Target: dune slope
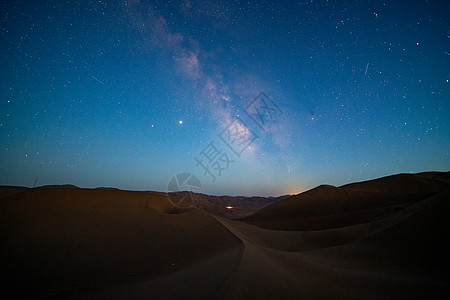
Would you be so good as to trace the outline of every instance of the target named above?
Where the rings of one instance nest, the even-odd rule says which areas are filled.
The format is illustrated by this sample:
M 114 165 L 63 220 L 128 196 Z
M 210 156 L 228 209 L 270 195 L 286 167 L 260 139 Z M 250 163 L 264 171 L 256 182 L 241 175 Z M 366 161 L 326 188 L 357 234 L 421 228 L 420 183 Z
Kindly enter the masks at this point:
M 206 296 L 221 287 L 227 275 L 239 261 L 243 243 L 211 216 L 197 209 L 181 209 L 173 207 L 164 193 L 142 192 L 132 192 L 109 189 L 82 189 L 70 187 L 45 187 L 27 190 L 0 200 L 0 231 L 2 266 L 6 276 L 6 286 L 13 295 L 28 297 L 64 296 L 91 291 L 97 291 L 134 282 L 147 281 L 212 260 L 222 266 L 223 276 L 212 277 L 207 287 L 201 291 L 200 296 Z
M 284 199 L 240 220 L 233 220 L 211 215 L 196 208 L 181 208 L 173 206 L 165 194 L 153 192 L 132 192 L 109 189 L 81 189 L 71 186 L 18 190 L 0 199 L 0 237 L 2 241 L 1 255 L 7 280 L 5 292 L 26 298 L 43 298 L 47 297 L 105 299 L 298 299 L 440 299 L 449 289 L 449 247 L 445 241 L 450 234 L 448 216 L 450 209 L 450 173 L 431 172 L 418 174 L 402 174 L 338 187 L 322 186 L 301 194 Z
M 449 285 L 448 269 L 450 265 L 447 255 L 450 249 L 445 237 L 450 234 L 448 216 L 450 190 L 416 203 L 385 218 L 372 222 L 324 230 L 273 230 L 246 223 L 222 219 L 223 224 L 244 241 L 245 247 L 244 254 L 233 281 L 232 287 L 225 298 L 238 299 L 311 298 L 318 299 L 434 299 L 438 299 L 447 293 Z

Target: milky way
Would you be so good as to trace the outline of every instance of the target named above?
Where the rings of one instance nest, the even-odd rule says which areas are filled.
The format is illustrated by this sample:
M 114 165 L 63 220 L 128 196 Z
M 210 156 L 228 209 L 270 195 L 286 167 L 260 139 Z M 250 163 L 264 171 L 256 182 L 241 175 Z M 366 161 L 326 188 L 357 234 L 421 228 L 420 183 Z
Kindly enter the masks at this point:
M 0 14 L 1 64 L 0 75 L 0 184 L 33 186 L 68 183 L 84 187 L 107 186 L 129 189 L 166 191 L 171 178 L 181 173 L 192 174 L 201 181 L 202 191 L 211 194 L 252 195 L 276 195 L 299 192 L 323 183 L 337 185 L 396 173 L 435 170 L 447 171 L 450 167 L 450 103 L 449 99 L 450 59 L 450 4 L 446 1 L 410 1 L 403 4 L 396 1 L 376 1 L 369 4 L 339 1 L 253 1 L 132 1 L 74 1 L 39 3 L 27 1 L 9 1 L 1 4 Z

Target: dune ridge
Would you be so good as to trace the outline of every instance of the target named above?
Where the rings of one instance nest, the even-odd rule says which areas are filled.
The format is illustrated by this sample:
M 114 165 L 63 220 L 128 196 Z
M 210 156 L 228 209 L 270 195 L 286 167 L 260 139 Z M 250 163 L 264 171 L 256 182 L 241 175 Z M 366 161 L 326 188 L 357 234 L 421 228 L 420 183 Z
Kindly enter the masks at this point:
M 14 193 L 10 187 L 0 201 L 0 233 L 2 258 L 6 277 L 6 291 L 20 298 L 32 298 L 159 299 L 163 298 L 212 299 L 290 299 L 294 298 L 335 299 L 438 299 L 447 293 L 449 286 L 449 247 L 446 242 L 450 229 L 448 218 L 450 210 L 450 172 L 430 172 L 415 174 L 401 174 L 339 187 L 323 186 L 283 199 L 243 218 L 235 220 L 208 213 L 197 208 L 175 207 L 163 192 L 134 192 L 111 189 L 82 189 L 71 186 L 19 189 Z M 224 204 L 217 199 L 209 203 Z
M 148 280 L 165 275 L 209 259 L 219 260 L 223 257 L 227 262 L 226 266 L 233 265 L 233 261 L 238 261 L 242 243 L 211 216 L 197 209 L 174 207 L 164 193 L 146 192 L 133 192 L 110 189 L 82 189 L 74 187 L 44 187 L 24 191 L 0 200 L 0 217 L 1 223 L 0 238 L 3 242 L 1 251 L 7 276 L 6 286 L 18 288 L 10 291 L 20 297 L 46 297 L 54 295 L 63 295 L 142 280 Z

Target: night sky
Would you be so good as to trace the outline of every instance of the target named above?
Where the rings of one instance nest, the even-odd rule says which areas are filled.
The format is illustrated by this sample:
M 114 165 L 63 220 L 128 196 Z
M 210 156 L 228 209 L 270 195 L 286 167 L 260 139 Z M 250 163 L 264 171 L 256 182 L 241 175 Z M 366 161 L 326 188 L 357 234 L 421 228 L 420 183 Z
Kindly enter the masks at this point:
M 166 191 L 170 179 L 178 173 L 191 173 L 200 179 L 203 193 L 221 195 L 276 195 L 300 192 L 321 184 L 338 185 L 402 172 L 449 171 L 450 164 L 450 1 L 149 1 L 3 1 L 0 5 L 0 185 L 25 185 L 72 184 L 82 187 L 104 186 L 125 189 Z

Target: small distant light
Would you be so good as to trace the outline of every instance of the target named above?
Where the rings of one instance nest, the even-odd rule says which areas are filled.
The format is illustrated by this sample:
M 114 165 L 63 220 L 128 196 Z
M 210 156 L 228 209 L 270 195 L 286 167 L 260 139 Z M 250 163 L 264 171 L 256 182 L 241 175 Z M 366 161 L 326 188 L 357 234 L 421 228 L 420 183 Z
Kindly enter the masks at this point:
M 235 207 L 230 206 L 226 206 L 227 209 L 233 209 Z
M 181 120 L 180 119 L 179 124 L 182 124 L 184 122 Z

